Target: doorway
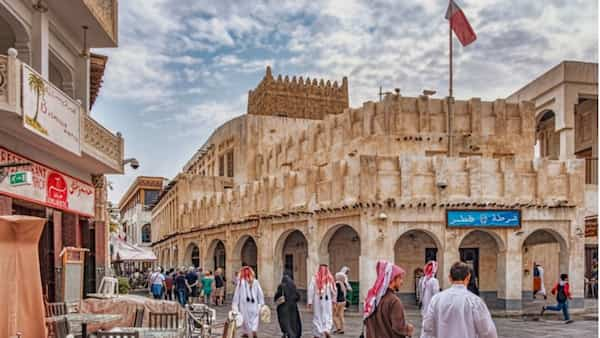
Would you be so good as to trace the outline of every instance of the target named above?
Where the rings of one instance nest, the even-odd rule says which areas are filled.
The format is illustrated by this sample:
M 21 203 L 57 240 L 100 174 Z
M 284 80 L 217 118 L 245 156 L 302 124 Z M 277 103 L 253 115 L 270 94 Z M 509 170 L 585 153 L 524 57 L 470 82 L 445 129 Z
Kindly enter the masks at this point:
M 285 257 L 284 269 L 284 273 L 285 273 L 289 274 L 291 279 L 294 280 L 294 256 L 291 254 L 286 254 Z
M 479 248 L 459 248 L 460 256 L 460 260 L 470 266 L 472 270 L 471 280 L 468 287 L 474 294 L 479 294 Z

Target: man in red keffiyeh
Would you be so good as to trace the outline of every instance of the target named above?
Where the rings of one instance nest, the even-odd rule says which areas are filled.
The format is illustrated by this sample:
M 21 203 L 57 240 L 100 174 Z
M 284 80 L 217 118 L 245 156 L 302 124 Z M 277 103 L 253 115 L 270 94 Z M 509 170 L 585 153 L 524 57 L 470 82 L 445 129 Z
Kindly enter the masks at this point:
M 420 284 L 421 290 L 420 289 L 422 307 L 421 311 L 423 318 L 427 312 L 428 307 L 431 300 L 434 295 L 440 292 L 440 287 L 438 279 L 436 277 L 438 267 L 438 263 L 432 260 L 427 263 L 424 267 L 424 275 Z
M 365 332 L 366 338 L 384 338 L 411 337 L 414 332 L 414 327 L 405 320 L 404 309 L 400 300 L 395 294 L 399 289 L 402 284 L 405 272 L 402 268 L 384 260 L 378 262 L 376 266 L 377 276 L 375 283 L 368 293 L 364 303 L 364 311 L 363 315 L 365 322 Z
M 241 313 L 243 322 L 241 329 L 242 333 L 242 337 L 248 337 L 251 335 L 256 338 L 259 325 L 259 317 L 261 306 L 265 304 L 264 295 L 261 287 L 259 281 L 255 279 L 255 274 L 251 267 L 247 266 L 243 266 L 239 272 L 239 279 L 237 283 L 232 302 L 232 310 L 237 313 Z
M 335 281 L 326 264 L 321 264 L 319 267 L 317 272 L 310 283 L 307 294 L 307 302 L 309 309 L 313 308 L 313 333 L 314 337 L 330 337 L 330 333 L 333 325 L 332 313 L 333 305 L 336 301 L 336 294 Z

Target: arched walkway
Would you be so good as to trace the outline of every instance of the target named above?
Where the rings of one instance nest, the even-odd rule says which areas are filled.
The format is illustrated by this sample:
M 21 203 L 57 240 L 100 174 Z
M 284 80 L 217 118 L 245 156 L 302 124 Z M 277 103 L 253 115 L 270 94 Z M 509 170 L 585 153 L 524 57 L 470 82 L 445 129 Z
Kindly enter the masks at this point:
M 256 242 L 252 236 L 248 235 L 243 235 L 238 241 L 233 251 L 232 264 L 233 271 L 237 271 L 243 266 L 250 266 L 255 272 L 257 276 L 259 276 L 258 265 L 258 250 Z
M 192 265 L 196 267 L 200 267 L 200 251 L 198 245 L 195 243 L 191 243 L 187 246 L 184 261 L 184 265 L 188 266 Z
M 422 230 L 409 230 L 401 235 L 396 242 L 394 249 L 395 264 L 405 269 L 406 275 L 404 282 L 400 290 L 403 293 L 414 295 L 416 288 L 416 280 L 415 275 L 416 269 L 422 269 L 426 262 L 433 260 L 437 261 L 439 267 L 437 277 L 440 278 L 443 271 L 443 254 L 439 242 L 434 235 Z
M 522 291 L 526 296 L 524 300 L 532 299 L 534 288 L 542 288 L 539 284 L 534 286 L 535 269 L 534 264 L 541 265 L 543 272 L 542 280 L 545 291 L 548 295 L 552 287 L 560 274 L 569 272 L 569 252 L 567 244 L 563 237 L 555 231 L 550 229 L 539 229 L 534 231 L 525 238 L 522 245 L 522 262 L 524 268 L 522 282 Z
M 320 250 L 320 257 L 327 258 L 324 262 L 329 262 L 330 269 L 334 274 L 346 265 L 350 270 L 348 279 L 352 282 L 359 282 L 359 275 L 361 248 L 360 237 L 357 231 L 349 225 L 338 225 L 327 232 L 323 239 Z
M 214 272 L 217 268 L 221 268 L 225 271 L 226 263 L 226 248 L 224 243 L 222 240 L 216 239 L 209 245 L 204 261 L 204 270 L 211 270 Z
M 459 247 L 460 260 L 472 266 L 475 279 L 471 286 L 478 291 L 481 297 L 489 304 L 497 304 L 498 286 L 503 277 L 505 267 L 504 266 L 503 257 L 500 253 L 505 247 L 503 242 L 498 235 L 491 232 L 480 230 L 473 230 L 463 237 Z
M 308 243 L 306 238 L 302 232 L 298 230 L 290 230 L 281 235 L 275 247 L 274 258 L 274 277 L 277 282 L 284 272 L 291 274 L 298 289 L 302 290 L 306 290 L 308 285 L 307 270 L 308 247 Z

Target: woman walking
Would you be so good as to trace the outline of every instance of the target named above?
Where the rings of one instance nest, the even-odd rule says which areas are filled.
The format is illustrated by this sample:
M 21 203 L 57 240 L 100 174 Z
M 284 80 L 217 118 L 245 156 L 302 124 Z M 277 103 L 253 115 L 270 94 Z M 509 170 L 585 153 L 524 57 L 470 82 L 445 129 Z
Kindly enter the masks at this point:
M 293 281 L 289 276 L 284 274 L 284 275 L 278 288 L 274 298 L 277 309 L 278 321 L 284 338 L 300 338 L 302 333 L 301 321 L 297 303 L 301 298 Z
M 204 302 L 206 305 L 210 305 L 214 279 L 213 279 L 211 274 L 208 270 L 205 274 L 205 276 L 201 279 L 203 295 L 204 295 Z
M 336 330 L 332 333 L 337 334 L 344 334 L 344 328 L 345 320 L 344 315 L 346 304 L 347 295 L 348 291 L 353 291 L 348 281 L 348 277 L 349 267 L 343 267 L 335 276 L 337 296 L 333 311 L 333 319 Z

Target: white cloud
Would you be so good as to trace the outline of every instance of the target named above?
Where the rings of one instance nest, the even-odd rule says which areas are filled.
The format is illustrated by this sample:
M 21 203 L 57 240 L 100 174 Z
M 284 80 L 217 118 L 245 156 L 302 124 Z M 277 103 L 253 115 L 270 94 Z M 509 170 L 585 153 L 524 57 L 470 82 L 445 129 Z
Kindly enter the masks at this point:
M 137 108 L 134 113 L 143 115 L 145 127 L 156 131 L 154 140 L 177 138 L 177 143 L 200 147 L 199 136 L 205 137 L 226 120 L 245 112 L 247 91 L 259 82 L 266 65 L 271 65 L 275 73 L 323 78 L 340 81 L 343 76 L 348 76 L 351 106 L 360 106 L 363 101 L 376 99 L 379 86 L 387 90 L 400 86 L 404 95 L 417 95 L 424 88 L 435 89 L 442 97 L 447 90 L 448 64 L 448 24 L 444 18 L 447 2 L 436 0 L 401 1 L 387 0 L 366 0 L 230 1 L 192 0 L 170 1 L 166 0 L 128 0 L 120 2 L 120 48 L 100 51 L 110 55 L 100 99 L 118 99 Z M 598 56 L 598 30 L 597 3 L 583 0 L 513 1 L 501 0 L 463 0 L 458 1 L 479 37 L 473 45 L 464 48 L 455 42 L 455 95 L 460 98 L 475 96 L 490 99 L 504 97 L 547 69 L 565 59 L 595 61 Z M 175 133 L 159 132 L 167 124 Z M 143 142 L 136 139 L 126 139 L 130 143 Z M 151 167 L 165 166 L 159 163 Z

